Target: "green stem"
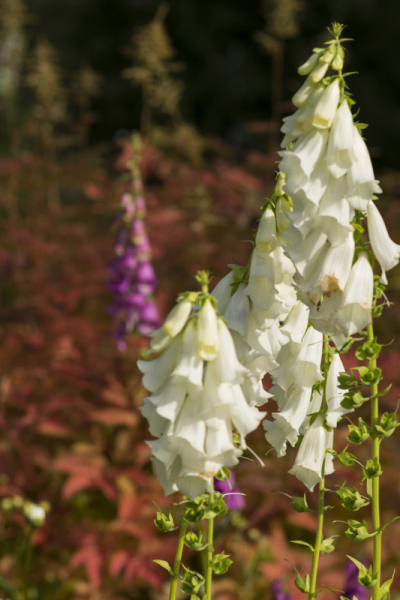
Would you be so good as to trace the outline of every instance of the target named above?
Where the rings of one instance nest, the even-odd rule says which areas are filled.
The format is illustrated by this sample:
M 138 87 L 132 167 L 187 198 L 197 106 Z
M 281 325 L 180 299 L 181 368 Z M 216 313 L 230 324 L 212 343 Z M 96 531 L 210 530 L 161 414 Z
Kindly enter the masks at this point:
M 182 556 L 187 525 L 186 519 L 182 516 L 181 522 L 176 553 L 174 563 L 173 570 L 174 574 L 171 579 L 171 585 L 170 589 L 169 600 L 175 600 L 176 596 L 177 586 Z
M 22 596 L 23 600 L 28 600 L 28 578 L 31 559 L 32 543 L 31 544 L 33 533 L 33 529 L 31 526 L 26 539 L 24 551 L 23 569 L 22 584 Z
M 378 389 L 378 383 L 371 384 L 371 433 L 372 459 L 379 463 L 380 453 L 378 432 L 375 426 L 379 424 L 379 412 Z M 372 600 L 379 600 L 380 592 L 381 568 L 381 556 L 382 532 L 375 534 L 373 541 L 374 553 L 373 572 L 377 577 L 377 581 L 373 588 Z M 372 519 L 374 531 L 379 531 L 380 527 L 379 490 L 379 476 L 372 478 Z M 368 325 L 368 340 L 373 342 L 374 338 L 373 325 Z M 377 363 L 376 358 L 369 363 L 372 369 L 376 368 Z
M 212 596 L 212 567 L 211 563 L 213 556 L 213 538 L 214 518 L 209 518 L 207 526 L 207 550 L 206 573 L 206 583 L 205 581 L 206 599 L 211 600 Z M 209 501 L 210 505 L 214 502 L 214 493 L 212 492 L 209 496 Z
M 325 456 L 324 459 L 321 471 L 321 480 L 319 486 L 318 516 L 316 537 L 315 542 L 310 580 L 309 596 L 309 600 L 313 600 L 316 596 L 316 589 L 319 558 L 321 546 L 323 538 L 324 506 L 325 482 Z M 324 335 L 324 383 L 322 407 L 323 409 L 327 409 L 326 396 L 326 384 L 329 367 L 329 339 L 327 335 Z M 325 433 L 325 441 L 326 439 L 326 431 Z

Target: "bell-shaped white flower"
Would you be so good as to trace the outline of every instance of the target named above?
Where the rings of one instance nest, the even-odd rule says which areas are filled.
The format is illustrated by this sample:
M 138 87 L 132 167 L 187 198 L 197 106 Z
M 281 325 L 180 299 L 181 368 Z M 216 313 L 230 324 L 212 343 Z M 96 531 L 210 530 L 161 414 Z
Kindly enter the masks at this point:
M 352 163 L 356 161 L 357 157 L 354 150 L 354 127 L 352 114 L 347 100 L 344 100 L 338 109 L 334 118 L 329 138 L 326 161 L 329 171 L 336 179 L 346 174 Z
M 315 485 L 319 483 L 322 479 L 321 473 L 325 454 L 325 432 L 322 416 L 318 416 L 306 432 L 302 441 L 293 466 L 289 473 L 293 474 L 298 479 L 303 482 L 310 491 L 313 491 Z
M 151 392 L 157 392 L 169 376 L 174 368 L 176 364 L 182 341 L 181 335 L 170 344 L 170 345 L 157 359 L 148 361 L 146 360 L 139 360 L 137 363 L 140 371 L 144 374 L 143 381 L 144 387 Z
M 316 390 L 314 390 L 311 397 L 311 401 L 309 405 L 306 417 L 304 419 L 299 431 L 300 435 L 304 435 L 308 429 L 310 425 L 310 416 L 315 413 L 320 411 L 322 404 L 323 397 L 321 393 Z
M 236 354 L 233 340 L 228 328 L 220 318 L 217 323 L 219 340 L 218 342 L 219 346 L 223 351 L 218 353 L 216 359 L 216 364 L 219 378 L 221 382 L 228 382 L 232 384 L 239 384 L 243 382 L 245 374 L 247 376 L 248 371 L 238 360 Z
M 269 254 L 275 249 L 277 244 L 276 231 L 276 221 L 274 212 L 269 204 L 261 216 L 255 240 L 256 246 L 258 252 L 261 256 Z
M 330 427 L 337 427 L 338 420 L 345 414 L 353 412 L 353 409 L 347 410 L 340 405 L 344 398 L 345 392 L 338 387 L 338 378 L 340 373 L 346 371 L 338 353 L 334 355 L 332 361 L 329 368 L 326 383 L 326 390 L 325 390 L 327 406 L 328 410 L 326 418 L 327 425 Z
M 258 253 L 256 249 L 255 249 L 252 256 L 249 277 L 249 283 L 246 289 L 246 292 L 257 309 L 268 310 L 274 301 L 274 281 L 275 277 L 274 273 L 275 267 L 273 257 L 270 255 L 262 257 Z
M 352 335 L 360 331 L 372 322 L 371 312 L 373 297 L 373 271 L 368 259 L 366 253 L 360 253 L 356 262 L 352 267 L 341 305 L 333 314 L 332 319 L 346 336 Z
M 400 257 L 400 245 L 393 242 L 390 238 L 384 221 L 374 202 L 370 201 L 368 204 L 367 213 L 368 233 L 373 251 L 382 269 L 381 281 L 387 285 L 386 271 L 392 269 L 399 263 Z
M 189 300 L 184 300 L 177 303 L 175 307 L 171 311 L 167 317 L 166 320 L 161 329 L 164 334 L 169 336 L 174 337 L 180 333 L 184 327 L 191 312 L 193 305 Z
M 234 279 L 235 271 L 231 270 L 224 278 L 222 278 L 212 291 L 211 294 L 217 301 L 217 312 L 222 316 L 232 295 L 232 284 L 234 283 Z
M 306 62 L 301 65 L 298 69 L 298 73 L 303 76 L 308 74 L 317 66 L 319 59 L 319 54 L 317 53 L 313 53 L 307 60 Z
M 302 105 L 306 104 L 317 87 L 315 83 L 314 83 L 307 78 L 303 84 L 293 97 L 292 100 L 293 104 L 297 107 L 301 107 Z
M 344 292 L 345 287 L 348 281 L 353 259 L 355 248 L 354 238 L 352 232 L 348 232 L 346 241 L 342 245 L 333 246 L 329 249 L 316 282 L 313 287 L 326 295 L 334 291 Z
M 211 360 L 215 358 L 217 354 L 219 346 L 219 340 L 217 318 L 215 310 L 213 307 L 209 298 L 207 298 L 199 312 L 197 328 L 197 334 L 198 350 L 201 358 L 205 360 Z
M 362 138 L 356 126 L 353 124 L 353 131 L 354 141 L 353 148 L 356 159 L 352 164 L 347 173 L 348 189 L 348 199 L 350 203 L 353 196 L 361 207 L 363 202 L 368 201 L 374 193 L 378 193 L 382 191 L 375 179 L 370 156 L 365 142 Z M 353 204 L 354 209 L 360 207 Z
M 278 232 L 282 233 L 290 228 L 290 222 L 286 213 L 290 208 L 287 202 L 284 198 L 279 198 L 276 204 L 276 224 Z
M 328 239 L 333 246 L 341 245 L 346 242 L 349 232 L 353 232 L 353 228 L 350 223 L 354 211 L 350 207 L 349 203 L 345 197 L 346 191 L 346 179 L 343 177 L 336 179 L 331 179 L 328 184 L 327 189 L 321 200 L 317 214 L 313 220 L 313 229 L 326 234 Z
M 337 77 L 323 92 L 315 109 L 312 121 L 313 126 L 320 129 L 326 129 L 331 127 L 333 120 L 335 116 L 340 96 L 340 91 L 339 80 Z
M 329 297 L 325 296 L 322 303 L 318 306 L 312 306 L 310 310 L 310 321 L 314 328 L 330 337 L 339 350 L 345 344 L 347 337 L 340 328 L 340 325 L 335 320 L 336 311 L 342 306 L 343 298 L 343 294 L 340 292 L 333 292 Z
M 328 475 L 334 472 L 333 456 L 330 452 L 326 452 L 325 457 L 324 471 L 324 475 Z M 334 434 L 334 429 L 326 432 L 326 451 L 333 448 Z
M 263 422 L 263 427 L 265 431 L 265 436 L 267 440 L 276 451 L 278 457 L 286 456 L 287 445 L 287 441 L 285 433 L 283 430 L 278 428 L 273 421 L 265 420 Z
M 228 322 L 229 329 L 236 331 L 243 336 L 245 335 L 246 323 L 250 313 L 249 299 L 246 290 L 246 283 L 240 283 L 236 291 L 230 299 L 227 305 L 224 315 L 225 318 Z
M 196 335 L 196 328 L 192 319 L 185 329 L 179 357 L 172 374 L 176 381 L 181 383 L 191 396 L 195 399 L 202 392 L 203 386 L 202 382 L 203 374 L 203 361 L 198 351 Z
M 294 342 L 300 344 L 307 328 L 309 313 L 309 308 L 301 302 L 299 300 L 293 307 L 281 327 L 281 332 L 287 335 Z
M 155 352 L 159 352 L 165 349 L 173 341 L 173 337 L 166 335 L 163 331 L 161 326 L 160 328 L 150 333 L 150 345 L 151 351 L 148 351 L 148 353 Z
M 317 65 L 310 74 L 307 80 L 311 82 L 309 83 L 318 83 L 324 78 L 327 71 L 329 67 L 329 63 L 319 61 Z
M 281 170 L 286 174 L 286 180 L 289 184 L 289 179 L 293 179 L 294 174 L 293 172 L 296 167 L 300 168 L 299 176 L 303 175 L 302 183 L 299 182 L 298 187 L 292 184 L 291 188 L 295 191 L 304 185 L 304 176 L 309 178 L 317 163 L 325 150 L 329 135 L 326 130 L 314 130 L 309 133 L 301 136 L 291 150 L 279 151 L 283 159 L 280 165 Z
M 283 431 L 287 440 L 293 447 L 298 441 L 299 431 L 310 409 L 311 389 L 303 389 L 293 385 L 289 393 L 287 401 L 282 411 L 271 414 L 274 419 L 274 426 Z M 275 435 L 271 435 L 272 428 L 265 436 L 268 442 L 270 436 L 272 440 Z
M 322 379 L 322 375 L 320 370 L 322 355 L 323 337 L 321 333 L 317 331 L 312 327 L 309 327 L 302 340 L 300 350 L 292 369 L 292 373 L 295 384 L 300 387 L 307 388 L 311 388 L 315 382 Z

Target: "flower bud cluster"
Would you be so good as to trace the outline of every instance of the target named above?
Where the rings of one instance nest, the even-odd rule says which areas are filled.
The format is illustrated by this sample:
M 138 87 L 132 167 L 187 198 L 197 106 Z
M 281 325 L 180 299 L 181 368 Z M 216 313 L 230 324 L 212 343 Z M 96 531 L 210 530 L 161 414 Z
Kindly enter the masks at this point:
M 143 374 L 143 384 L 152 394 L 143 401 L 142 413 L 149 420 L 150 432 L 156 439 L 147 443 L 152 451 L 155 473 L 167 495 L 179 490 L 191 498 L 212 490 L 213 478 L 221 468 L 234 466 L 246 447 L 245 437 L 258 426 L 265 413 L 261 413 L 247 401 L 241 387 L 249 372 L 238 360 L 231 334 L 224 320 L 217 315 L 215 299 L 208 294 L 203 272 L 203 292 L 183 294 L 161 328 L 152 335 L 150 358 L 154 352 L 162 352 L 156 359 L 138 361 L 139 368 Z M 239 440 L 235 441 L 235 431 L 239 434 Z
M 282 130 L 285 134 L 283 146 L 295 142 L 291 147 L 280 152 L 282 159 L 280 167 L 286 174 L 285 190 L 293 200 L 293 210 L 286 213 L 291 225 L 283 234 L 287 243 L 287 252 L 296 267 L 295 281 L 298 297 L 310 307 L 310 321 L 317 330 L 330 336 L 337 346 L 341 347 L 349 336 L 365 328 L 371 321 L 373 286 L 373 273 L 366 251 L 355 255 L 354 229 L 357 225 L 357 216 L 362 217 L 368 212 L 368 226 L 371 244 L 382 267 L 382 280 L 385 281 L 385 271 L 399 263 L 400 247 L 390 240 L 383 222 L 372 200 L 373 194 L 381 191 L 376 179 L 367 147 L 360 133 L 362 126 L 354 123 L 350 107 L 353 103 L 345 91 L 345 85 L 338 59 L 343 53 L 339 40 L 322 53 L 316 52 L 299 70 L 302 75 L 312 69 L 306 81 L 292 100 L 299 109 L 285 120 Z M 324 77 L 329 64 L 341 72 L 330 77 Z M 317 74 L 323 71 L 322 78 Z

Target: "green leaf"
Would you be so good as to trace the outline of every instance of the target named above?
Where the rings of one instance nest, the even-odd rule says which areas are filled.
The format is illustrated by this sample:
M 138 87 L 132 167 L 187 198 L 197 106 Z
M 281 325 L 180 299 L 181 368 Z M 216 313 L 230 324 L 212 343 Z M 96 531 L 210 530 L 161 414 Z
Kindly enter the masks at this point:
M 168 571 L 168 572 L 172 577 L 174 574 L 174 573 L 172 569 L 166 561 L 154 559 L 153 562 L 154 562 L 163 568 Z
M 290 542 L 295 544 L 302 545 L 308 547 L 313 553 L 314 551 L 314 547 L 310 544 L 303 541 L 290 540 Z
M 381 585 L 380 590 L 379 599 L 382 600 L 390 600 L 390 588 L 394 578 L 395 573 L 395 569 L 394 571 L 391 579 L 388 580 Z
M 399 519 L 400 519 L 400 516 L 395 516 L 397 517 L 394 517 L 383 526 L 381 527 L 380 531 L 382 531 L 382 532 L 392 523 Z

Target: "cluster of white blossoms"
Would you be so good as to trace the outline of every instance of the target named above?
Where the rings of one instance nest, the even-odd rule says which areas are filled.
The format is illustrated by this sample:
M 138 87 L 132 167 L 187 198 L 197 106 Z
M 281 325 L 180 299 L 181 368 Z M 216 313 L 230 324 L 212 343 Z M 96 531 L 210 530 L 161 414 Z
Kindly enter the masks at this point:
M 234 466 L 246 447 L 245 437 L 258 426 L 265 413 L 260 412 L 247 401 L 241 386 L 250 372 L 238 360 L 231 334 L 223 319 L 217 315 L 215 299 L 207 293 L 207 274 L 201 273 L 199 277 L 204 292 L 184 294 L 167 318 L 163 326 L 152 335 L 150 354 L 162 351 L 156 359 L 137 361 L 143 376 L 143 384 L 152 394 L 143 401 L 142 413 L 148 419 L 150 432 L 156 439 L 148 443 L 152 451 L 152 458 L 156 475 L 167 495 L 179 490 L 192 499 L 202 493 L 213 491 L 213 478 L 221 468 Z M 233 429 L 240 435 L 240 441 L 236 444 Z
M 299 109 L 285 120 L 282 130 L 285 134 L 282 146 L 294 143 L 292 147 L 281 152 L 282 160 L 279 167 L 286 173 L 286 190 L 293 200 L 293 211 L 287 214 L 292 225 L 284 234 L 288 244 L 287 251 L 296 267 L 295 279 L 298 297 L 310 307 L 310 321 L 317 330 L 328 334 L 339 349 L 347 338 L 365 328 L 371 321 L 371 309 L 373 297 L 373 272 L 366 252 L 360 252 L 355 260 L 354 223 L 357 228 L 357 216 L 363 218 L 367 213 L 369 235 L 372 248 L 382 267 L 382 281 L 386 280 L 384 272 L 399 263 L 400 247 L 391 241 L 383 221 L 373 201 L 373 194 L 382 191 L 375 178 L 368 149 L 360 133 L 361 126 L 354 123 L 350 107 L 353 102 L 348 96 L 341 71 L 343 64 L 343 50 L 338 39 L 324 49 L 315 49 L 313 54 L 299 70 L 300 74 L 309 76 L 293 98 L 293 102 Z M 330 77 L 324 77 L 330 65 L 338 72 Z
M 293 284 L 294 267 L 292 262 L 284 253 L 282 233 L 290 226 L 285 212 L 291 210 L 291 199 L 283 192 L 284 174 L 279 172 L 271 203 L 265 205 L 259 224 L 249 267 L 234 266 L 228 275 L 221 280 L 211 294 L 217 299 L 217 308 L 227 321 L 233 338 L 239 360 L 249 371 L 241 387 L 251 405 L 263 405 L 270 396 L 264 389 L 262 381 L 265 375 L 278 367 L 277 358 L 283 345 L 287 344 L 290 338 L 281 331 L 281 324 L 297 302 L 296 294 Z

